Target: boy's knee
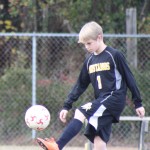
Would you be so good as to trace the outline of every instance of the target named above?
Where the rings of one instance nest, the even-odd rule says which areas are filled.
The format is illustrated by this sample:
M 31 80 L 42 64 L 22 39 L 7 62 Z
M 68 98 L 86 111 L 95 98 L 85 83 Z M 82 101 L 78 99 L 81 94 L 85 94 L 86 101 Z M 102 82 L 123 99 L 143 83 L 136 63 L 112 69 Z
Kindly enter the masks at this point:
M 103 150 L 107 150 L 106 143 L 98 136 L 96 136 L 94 140 L 94 150 L 100 150 L 98 149 Z
M 85 120 L 86 119 L 83 113 L 78 109 L 76 109 L 75 112 L 74 118 L 79 120 L 83 123 Z

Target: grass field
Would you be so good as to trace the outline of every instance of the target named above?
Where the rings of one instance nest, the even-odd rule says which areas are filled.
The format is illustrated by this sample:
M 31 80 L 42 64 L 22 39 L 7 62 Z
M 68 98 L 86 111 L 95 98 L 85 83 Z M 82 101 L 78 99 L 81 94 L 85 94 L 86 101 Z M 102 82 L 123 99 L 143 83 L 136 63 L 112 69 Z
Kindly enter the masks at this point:
M 41 150 L 43 149 L 37 146 L 0 146 L 0 150 Z M 134 148 L 128 147 L 129 148 L 125 147 L 127 148 L 121 147 L 108 147 L 108 150 L 139 150 L 136 148 Z M 65 148 L 63 149 L 65 150 L 85 150 L 84 147 L 67 147 Z

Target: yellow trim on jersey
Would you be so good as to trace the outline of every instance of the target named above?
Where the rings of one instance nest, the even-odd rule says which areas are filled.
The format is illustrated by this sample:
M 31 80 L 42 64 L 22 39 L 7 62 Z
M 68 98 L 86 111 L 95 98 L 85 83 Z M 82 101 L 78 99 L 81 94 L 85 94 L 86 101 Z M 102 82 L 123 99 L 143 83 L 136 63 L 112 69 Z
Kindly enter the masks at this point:
M 108 62 L 104 62 L 102 63 L 94 64 L 89 66 L 89 72 L 90 74 L 96 72 L 108 70 L 110 70 L 110 63 Z

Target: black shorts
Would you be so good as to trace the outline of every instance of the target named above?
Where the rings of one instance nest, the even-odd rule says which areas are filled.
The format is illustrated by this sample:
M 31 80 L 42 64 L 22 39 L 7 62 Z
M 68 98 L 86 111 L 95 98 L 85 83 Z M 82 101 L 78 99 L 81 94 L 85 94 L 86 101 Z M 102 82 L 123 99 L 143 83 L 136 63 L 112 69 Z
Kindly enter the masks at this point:
M 95 136 L 99 136 L 103 141 L 107 143 L 109 140 L 111 132 L 112 123 L 114 119 L 113 115 L 109 112 L 105 106 L 98 101 L 96 100 L 93 101 L 88 103 L 78 108 L 85 116 L 87 119 L 88 120 L 87 125 L 85 131 L 85 135 L 93 144 Z

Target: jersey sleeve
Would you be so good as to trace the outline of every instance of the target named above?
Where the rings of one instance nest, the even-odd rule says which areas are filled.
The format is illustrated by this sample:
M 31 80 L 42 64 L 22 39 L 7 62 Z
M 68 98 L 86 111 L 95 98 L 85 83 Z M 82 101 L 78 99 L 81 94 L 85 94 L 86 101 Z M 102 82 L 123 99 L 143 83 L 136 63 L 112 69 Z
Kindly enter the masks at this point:
M 76 83 L 73 87 L 70 93 L 69 93 L 67 98 L 64 104 L 63 109 L 64 109 L 68 110 L 72 108 L 72 106 L 73 102 L 77 101 L 77 100 L 80 96 L 87 88 L 90 82 L 90 79 L 87 68 L 87 62 L 85 61 L 80 73 Z
M 121 52 L 117 52 L 117 55 L 115 57 L 115 61 L 118 69 L 122 76 L 123 80 L 125 80 L 126 83 L 128 88 L 129 88 L 132 94 L 132 98 L 134 102 L 135 108 L 141 107 L 142 106 L 142 102 L 139 90 L 136 83 L 135 79 L 128 65 L 127 66 L 127 62 L 124 56 Z

